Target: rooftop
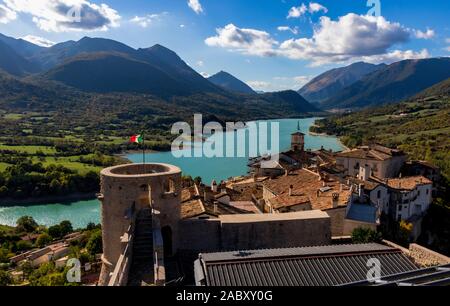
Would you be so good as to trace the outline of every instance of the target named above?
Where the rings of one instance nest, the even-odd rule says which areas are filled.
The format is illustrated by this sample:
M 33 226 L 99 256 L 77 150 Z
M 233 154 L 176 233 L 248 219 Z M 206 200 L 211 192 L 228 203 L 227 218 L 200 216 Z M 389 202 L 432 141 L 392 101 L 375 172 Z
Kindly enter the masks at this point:
M 337 154 L 337 157 L 343 157 L 356 158 L 382 161 L 387 160 L 395 156 L 404 155 L 402 151 L 385 147 L 380 145 L 372 145 L 370 146 L 362 146 L 355 149 L 345 151 Z
M 423 176 L 410 176 L 412 177 L 395 178 L 391 179 L 387 179 L 386 183 L 390 188 L 402 190 L 414 190 L 417 186 L 424 185 L 433 184 L 433 182 L 427 178 Z
M 244 214 L 226 215 L 222 215 L 219 217 L 222 223 L 238 223 L 267 222 L 285 220 L 315 219 L 329 218 L 328 214 L 319 210 L 313 210 L 311 211 L 296 212 L 281 214 Z
M 346 206 L 351 194 L 350 189 L 344 186 L 341 191 L 341 184 L 337 178 L 330 176 L 322 179 L 317 173 L 304 169 L 300 169 L 291 172 L 288 176 L 281 176 L 264 182 L 263 185 L 278 197 L 282 197 L 285 201 L 289 195 L 289 189 L 291 185 L 293 186 L 292 197 L 299 199 L 298 197 L 306 197 L 310 202 L 313 210 L 325 210 L 333 208 L 333 194 L 339 193 L 338 206 Z M 326 191 L 320 191 L 321 189 L 325 187 Z
M 218 286 L 333 286 L 366 280 L 368 270 L 367 263 L 369 259 L 375 258 L 381 261 L 382 268 L 382 276 L 417 270 L 417 268 L 400 250 L 383 245 L 371 243 L 371 244 L 337 245 L 310 247 L 275 249 L 255 250 L 202 254 L 201 254 L 195 264 L 196 279 L 197 285 Z

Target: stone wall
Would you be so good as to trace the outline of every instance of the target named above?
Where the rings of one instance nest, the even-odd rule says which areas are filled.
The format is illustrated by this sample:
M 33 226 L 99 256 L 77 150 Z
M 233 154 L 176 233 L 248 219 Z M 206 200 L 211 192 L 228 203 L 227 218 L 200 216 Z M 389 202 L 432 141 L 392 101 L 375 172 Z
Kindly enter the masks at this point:
M 326 210 L 326 213 L 330 216 L 331 220 L 331 232 L 332 236 L 341 236 L 345 235 L 344 232 L 344 221 L 346 213 L 346 207 L 342 207 L 338 208 Z
M 306 246 L 327 245 L 331 243 L 330 217 L 325 213 L 321 211 L 305 211 L 303 212 L 298 212 L 279 214 L 269 214 L 225 215 L 221 216 L 217 219 L 201 219 L 183 220 L 180 224 L 180 231 L 181 235 L 180 244 L 180 249 L 185 250 L 194 250 L 204 252 L 232 250 L 241 250 L 267 248 L 295 247 Z
M 219 219 L 189 219 L 180 221 L 180 243 L 179 250 L 196 250 L 204 252 L 205 251 L 216 251 L 220 250 L 220 228 L 221 224 Z
M 415 263 L 425 267 L 432 266 L 436 266 L 441 265 L 450 264 L 450 258 L 439 253 L 433 251 L 417 244 L 410 244 L 409 249 L 409 255 L 415 262 Z
M 355 230 L 357 228 L 367 228 L 372 230 L 375 231 L 377 230 L 377 224 L 372 223 L 368 223 L 354 220 L 346 219 L 344 221 L 343 235 L 351 235 L 354 229 Z

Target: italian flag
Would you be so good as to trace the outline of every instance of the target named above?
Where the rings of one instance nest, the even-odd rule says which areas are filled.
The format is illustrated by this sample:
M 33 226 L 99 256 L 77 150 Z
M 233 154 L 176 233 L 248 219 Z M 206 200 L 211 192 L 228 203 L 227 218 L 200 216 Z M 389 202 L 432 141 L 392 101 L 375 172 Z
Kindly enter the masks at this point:
M 141 135 L 135 135 L 130 137 L 130 142 L 133 143 L 143 143 L 143 136 Z

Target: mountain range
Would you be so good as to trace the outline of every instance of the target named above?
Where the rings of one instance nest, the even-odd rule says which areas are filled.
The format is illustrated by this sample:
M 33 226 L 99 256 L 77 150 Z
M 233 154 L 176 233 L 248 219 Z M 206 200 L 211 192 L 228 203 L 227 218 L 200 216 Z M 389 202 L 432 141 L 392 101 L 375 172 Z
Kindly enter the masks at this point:
M 212 83 L 225 89 L 233 92 L 247 94 L 256 94 L 256 92 L 249 86 L 245 83 L 238 79 L 232 75 L 224 71 L 220 71 L 220 72 L 208 78 L 208 80 Z
M 357 62 L 345 67 L 333 69 L 321 74 L 313 79 L 299 90 L 299 93 L 306 99 L 311 102 L 322 102 L 332 97 L 338 93 L 343 89 L 353 84 L 361 79 L 368 74 L 369 74 L 386 66 L 385 64 L 376 65 L 363 62 Z
M 415 60 L 406 60 L 394 63 L 372 72 L 353 84 L 345 88 L 319 105 L 326 109 L 336 108 L 340 109 L 351 108 L 358 108 L 402 101 L 415 95 L 423 90 L 449 78 L 450 76 L 450 57 L 434 58 Z
M 203 105 L 200 109 L 223 110 L 221 103 L 234 101 L 232 108 L 239 108 L 239 105 L 252 108 L 240 112 L 248 111 L 267 118 L 276 114 L 288 114 L 293 116 L 307 112 L 317 112 L 321 109 L 355 108 L 400 101 L 408 98 L 433 85 L 450 77 L 450 58 L 435 58 L 420 60 L 407 60 L 387 65 L 376 65 L 360 62 L 344 67 L 331 70 L 319 75 L 297 92 L 289 91 L 274 93 L 258 94 L 246 84 L 229 73 L 222 71 L 207 79 L 195 71 L 173 51 L 158 44 L 149 48 L 135 49 L 124 44 L 110 39 L 84 37 L 78 41 L 67 41 L 48 48 L 37 46 L 22 39 L 16 39 L 0 34 L 0 70 L 9 77 L 0 77 L 0 87 L 8 89 L 7 95 L 11 101 L 12 97 L 23 97 L 25 101 L 36 101 L 30 94 L 38 88 L 57 88 L 76 96 L 82 93 L 103 94 L 119 93 L 131 95 L 149 95 L 168 102 L 173 101 L 187 105 Z M 47 101 L 44 93 L 40 92 L 38 97 Z M 12 85 L 17 84 L 17 93 Z M 24 88 L 29 88 L 28 96 Z

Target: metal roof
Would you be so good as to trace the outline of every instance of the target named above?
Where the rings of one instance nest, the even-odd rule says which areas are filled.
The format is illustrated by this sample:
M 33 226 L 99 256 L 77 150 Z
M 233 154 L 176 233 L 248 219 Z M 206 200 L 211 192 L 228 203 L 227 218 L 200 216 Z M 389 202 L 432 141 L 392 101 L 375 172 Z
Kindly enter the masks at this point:
M 442 285 L 450 286 L 450 264 L 445 265 L 433 267 L 401 273 L 388 276 L 380 279 L 373 283 L 367 281 L 363 281 L 346 284 L 343 286 L 372 286 L 370 285 L 379 286 L 444 286 Z
M 209 286 L 334 286 L 366 280 L 369 269 L 367 265 L 369 259 L 377 258 L 381 264 L 381 273 L 382 277 L 395 274 L 417 270 L 417 268 L 400 250 L 378 244 L 358 244 L 356 245 L 334 245 L 330 246 L 246 251 L 202 254 L 195 265 L 197 283 Z

